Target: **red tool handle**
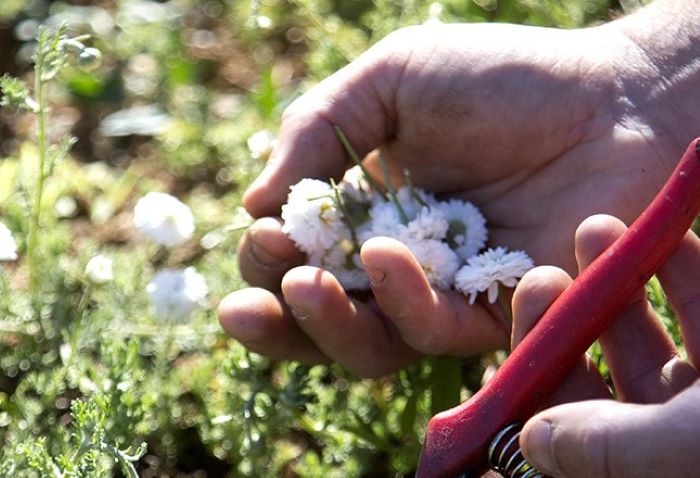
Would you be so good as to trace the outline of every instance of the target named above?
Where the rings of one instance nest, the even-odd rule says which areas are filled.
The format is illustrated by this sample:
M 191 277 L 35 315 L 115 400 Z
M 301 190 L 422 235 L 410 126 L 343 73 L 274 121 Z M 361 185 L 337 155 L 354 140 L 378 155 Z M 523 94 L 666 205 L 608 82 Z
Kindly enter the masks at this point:
M 436 415 L 429 422 L 417 474 L 417 478 L 448 478 L 465 471 L 478 474 L 486 469 L 487 447 L 494 436 L 509 423 L 526 421 L 558 387 L 589 347 L 617 317 L 633 294 L 643 286 L 674 251 L 700 211 L 700 137 L 691 143 L 674 171 L 660 192 L 627 231 L 580 274 L 571 285 L 547 310 L 532 330 L 516 348 L 488 383 L 468 401 L 455 408 Z

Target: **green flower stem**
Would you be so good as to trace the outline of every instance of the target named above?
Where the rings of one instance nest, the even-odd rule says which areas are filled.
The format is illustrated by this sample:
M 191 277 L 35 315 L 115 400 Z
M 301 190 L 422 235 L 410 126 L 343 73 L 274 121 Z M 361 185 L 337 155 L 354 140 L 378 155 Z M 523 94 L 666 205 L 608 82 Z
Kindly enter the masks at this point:
M 403 224 L 407 224 L 410 221 L 405 211 L 401 205 L 392 186 L 388 169 L 384 156 L 380 153 L 379 160 L 380 164 L 383 174 L 387 192 L 392 201 L 396 207 L 399 214 L 401 220 Z
M 35 68 L 35 93 L 37 106 L 38 128 L 37 135 L 38 157 L 38 167 L 34 200 L 32 207 L 31 217 L 29 222 L 27 244 L 29 272 L 29 288 L 34 304 L 38 303 L 39 255 L 38 250 L 38 235 L 40 226 L 42 201 L 45 179 L 45 172 L 48 148 L 46 130 L 46 115 L 45 82 L 43 78 L 43 61 L 37 61 Z
M 410 173 L 406 168 L 403 172 L 404 174 L 404 179 L 406 184 L 409 189 L 411 195 L 416 202 L 422 206 L 429 207 L 428 203 L 423 200 L 417 192 L 413 184 L 412 179 Z
M 461 362 L 458 358 L 447 356 L 437 356 L 429 359 L 431 363 L 431 371 L 428 380 L 431 396 L 430 413 L 433 415 L 456 406 L 460 403 L 460 399 L 462 384 Z
M 383 200 L 388 200 L 387 196 L 382 187 L 369 173 L 361 162 L 359 156 L 351 144 L 343 131 L 338 125 L 334 125 L 335 132 L 344 148 L 353 161 L 361 170 L 366 180 L 375 191 L 382 196 Z
M 360 247 L 359 241 L 356 232 L 355 227 L 353 223 L 349 213 L 342 199 L 338 186 L 332 178 L 330 180 L 334 193 L 335 197 L 335 201 L 338 207 L 341 211 L 350 231 L 351 239 L 356 250 L 359 251 Z

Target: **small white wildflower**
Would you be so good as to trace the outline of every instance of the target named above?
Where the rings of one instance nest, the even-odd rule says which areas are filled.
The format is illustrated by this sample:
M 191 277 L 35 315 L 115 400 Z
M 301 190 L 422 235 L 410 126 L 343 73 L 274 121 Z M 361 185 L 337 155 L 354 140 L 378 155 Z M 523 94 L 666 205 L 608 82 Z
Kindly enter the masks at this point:
M 253 159 L 267 158 L 270 154 L 276 143 L 276 138 L 273 132 L 266 130 L 261 130 L 252 134 L 247 140 L 247 146 Z
M 412 241 L 405 243 L 421 266 L 431 284 L 440 289 L 446 290 L 452 286 L 455 276 L 460 264 L 457 254 L 445 243 L 441 241 L 432 239 L 425 239 L 427 240 Z
M 266 16 L 262 15 L 258 15 L 255 19 L 256 24 L 258 28 L 264 29 L 268 29 L 272 27 L 273 25 L 272 19 Z
M 193 215 L 189 207 L 173 196 L 165 193 L 151 192 L 140 198 L 134 209 L 134 224 L 142 233 L 159 245 L 170 247 L 176 246 L 191 238 L 195 228 Z
M 104 284 L 113 280 L 113 263 L 112 259 L 100 254 L 91 258 L 86 265 L 85 270 L 85 274 L 89 280 L 96 284 Z
M 497 300 L 499 283 L 507 287 L 515 287 L 519 279 L 529 270 L 534 267 L 533 260 L 522 251 L 513 251 L 509 252 L 502 246 L 495 249 L 489 249 L 483 253 L 469 259 L 466 265 L 459 270 L 455 277 L 455 288 L 469 296 L 469 303 L 473 304 L 479 292 L 488 291 L 488 302 L 493 303 Z
M 486 227 L 486 220 L 478 208 L 471 203 L 457 199 L 450 199 L 452 200 L 437 203 L 437 207 L 443 212 L 449 224 L 449 228 L 447 234 L 448 241 L 453 242 L 453 246 L 460 257 L 464 260 L 466 260 L 475 255 L 485 246 L 488 235 L 488 231 Z
M 204 277 L 192 267 L 184 269 L 164 269 L 158 272 L 146 287 L 156 318 L 173 321 L 181 321 L 187 319 L 196 308 L 203 305 L 208 292 L 208 288 Z
M 327 249 L 337 242 L 345 226 L 335 202 L 333 189 L 330 184 L 319 180 L 306 178 L 291 186 L 286 205 L 282 206 L 281 216 L 283 220 L 282 230 L 293 240 L 300 249 L 308 254 Z
M 444 10 L 444 4 L 443 4 L 439 2 L 432 2 L 429 6 L 429 17 L 433 18 L 438 17 L 443 14 Z
M 13 261 L 17 259 L 17 247 L 14 239 L 10 230 L 4 223 L 0 222 L 0 261 Z

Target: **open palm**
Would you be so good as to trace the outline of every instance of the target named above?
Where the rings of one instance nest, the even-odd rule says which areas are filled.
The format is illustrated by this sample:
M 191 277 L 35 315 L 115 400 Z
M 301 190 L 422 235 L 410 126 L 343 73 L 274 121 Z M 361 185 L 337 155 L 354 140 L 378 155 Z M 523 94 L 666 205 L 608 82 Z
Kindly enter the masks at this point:
M 348 297 L 330 272 L 302 265 L 303 257 L 280 231 L 276 217 L 291 185 L 303 177 L 340 178 L 350 164 L 333 128 L 340 125 L 374 172 L 379 149 L 397 179 L 407 169 L 416 185 L 441 195 L 462 197 L 479 206 L 489 222 L 490 244 L 525 250 L 539 264 L 556 264 L 571 273 L 576 270 L 572 240 L 576 226 L 588 215 L 605 212 L 629 221 L 638 214 L 664 181 L 693 132 L 666 133 L 663 95 L 646 95 L 639 85 L 644 58 L 615 23 L 593 29 L 568 31 L 506 25 L 449 25 L 410 27 L 392 34 L 348 66 L 303 95 L 284 114 L 277 147 L 268 166 L 244 196 L 245 207 L 259 220 L 240 243 L 239 254 L 242 275 L 254 287 L 229 295 L 220 305 L 220 319 L 226 331 L 252 349 L 273 357 L 309 361 L 336 360 L 357 375 L 374 376 L 388 373 L 414 359 L 418 353 L 467 355 L 508 345 L 510 329 L 496 310 L 485 303 L 469 306 L 463 295 L 432 289 L 406 247 L 390 238 L 376 238 L 364 244 L 360 255 L 372 282 L 372 297 Z M 626 66 L 636 54 L 639 63 L 633 71 Z

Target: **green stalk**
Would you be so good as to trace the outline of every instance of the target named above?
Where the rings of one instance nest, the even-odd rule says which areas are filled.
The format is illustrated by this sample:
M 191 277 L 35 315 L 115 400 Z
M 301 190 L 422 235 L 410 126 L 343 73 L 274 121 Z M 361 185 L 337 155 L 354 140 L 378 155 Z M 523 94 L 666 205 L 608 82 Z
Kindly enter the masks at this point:
M 381 168 L 383 173 L 385 185 L 387 193 L 397 209 L 401 220 L 404 225 L 408 223 L 409 219 L 405 211 L 401 205 L 391 184 L 391 180 L 386 162 L 382 154 L 380 152 L 379 156 L 380 160 L 379 160 Z
M 388 199 L 383 189 L 367 170 L 361 161 L 361 159 L 343 131 L 338 125 L 334 125 L 334 129 L 346 152 L 357 166 L 360 168 L 366 180 L 373 189 L 386 201 Z
M 38 245 L 38 234 L 40 226 L 41 208 L 45 178 L 45 173 L 47 154 L 46 119 L 45 88 L 45 83 L 43 79 L 43 61 L 38 61 L 35 66 L 35 91 L 37 107 L 38 127 L 37 135 L 38 157 L 39 161 L 36 182 L 35 199 L 32 205 L 32 211 L 28 229 L 28 241 L 27 245 L 29 264 L 29 287 L 35 305 L 38 293 L 39 262 Z
M 335 181 L 330 177 L 332 188 L 334 192 L 336 204 L 341 211 L 350 231 L 351 239 L 356 250 L 359 251 L 360 247 L 359 241 L 356 232 L 355 228 L 349 213 L 343 201 L 338 187 Z

